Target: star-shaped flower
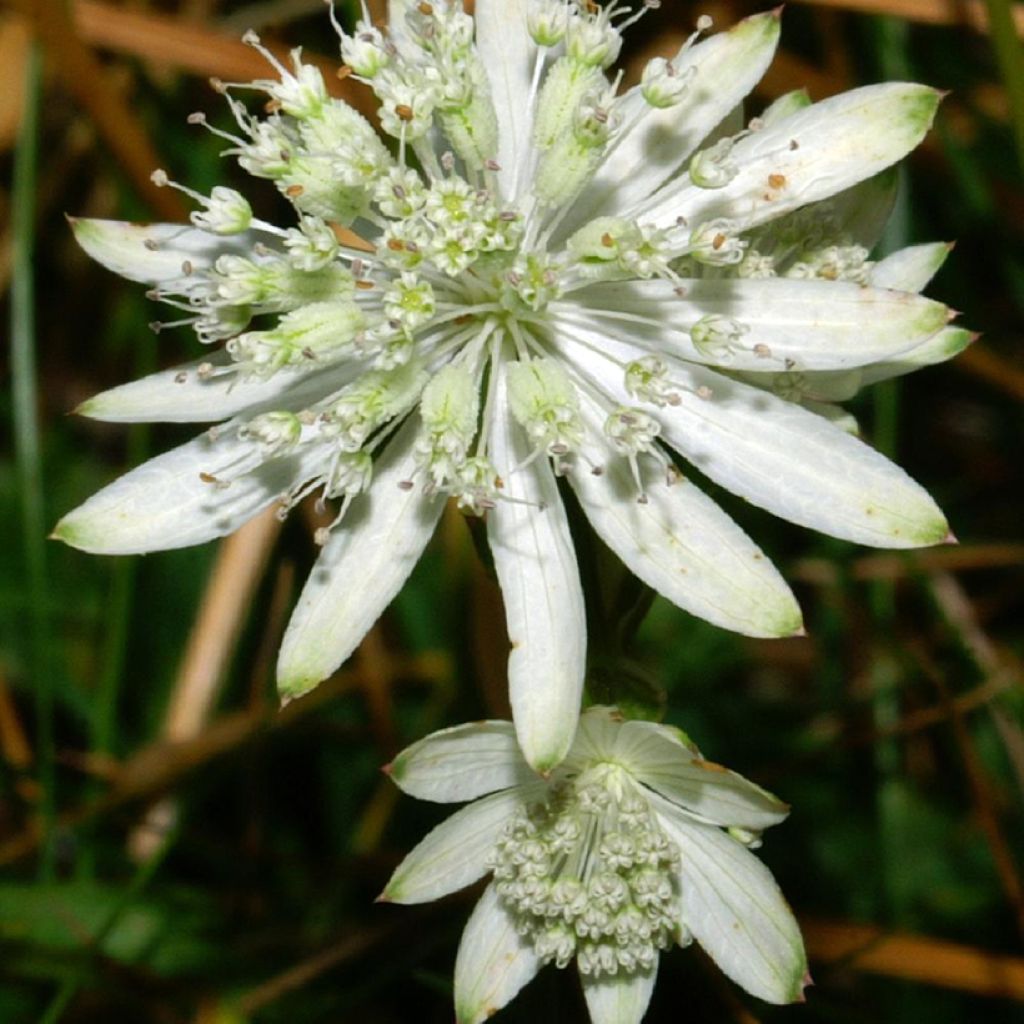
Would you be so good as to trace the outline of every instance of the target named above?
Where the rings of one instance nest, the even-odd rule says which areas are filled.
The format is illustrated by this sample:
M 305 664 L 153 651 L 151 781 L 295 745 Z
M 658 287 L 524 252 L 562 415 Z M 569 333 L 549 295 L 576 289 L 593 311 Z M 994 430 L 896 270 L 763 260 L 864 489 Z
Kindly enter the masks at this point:
M 527 758 L 539 770 L 557 765 L 574 735 L 585 669 L 584 600 L 559 477 L 571 488 L 594 530 L 637 576 L 684 610 L 753 637 L 799 632 L 801 614 L 786 584 L 755 543 L 686 476 L 688 465 L 756 505 L 813 529 L 868 545 L 906 547 L 942 542 L 949 527 L 929 495 L 855 435 L 835 404 L 865 384 L 947 358 L 968 342 L 944 306 L 917 295 L 946 252 L 945 245 L 917 247 L 873 265 L 866 258 L 887 216 L 891 180 L 884 172 L 922 140 L 939 101 L 936 91 L 914 84 L 873 85 L 814 104 L 795 92 L 744 127 L 736 112 L 771 60 L 780 31 L 777 13 L 757 15 L 706 39 L 706 21 L 671 60 L 652 60 L 638 85 L 623 92 L 610 72 L 626 26 L 644 11 L 549 0 L 479 0 L 475 22 L 453 1 L 431 3 L 394 3 L 390 35 L 365 21 L 340 38 L 345 66 L 377 96 L 384 139 L 350 106 L 329 96 L 318 70 L 299 59 L 255 87 L 270 95 L 263 118 L 248 113 L 233 86 L 221 85 L 237 124 L 228 149 L 252 175 L 272 181 L 296 211 L 285 228 L 257 219 L 240 193 L 217 187 L 193 216 L 194 227 L 75 220 L 75 236 L 91 255 L 178 309 L 212 351 L 200 360 L 100 394 L 79 411 L 97 419 L 217 423 L 201 437 L 132 471 L 61 520 L 55 535 L 84 550 L 122 555 L 199 543 L 227 534 L 265 508 L 289 509 L 310 493 L 337 512 L 283 641 L 278 676 L 285 695 L 305 692 L 344 662 L 411 573 L 449 497 L 485 522 L 508 617 L 512 714 Z
M 584 712 L 568 756 L 547 780 L 537 777 L 522 758 L 510 722 L 481 722 L 440 731 L 406 749 L 389 768 L 391 777 L 406 794 L 437 802 L 474 801 L 434 829 L 401 863 L 380 898 L 405 905 L 431 901 L 493 874 L 464 931 L 455 966 L 456 1015 L 460 1024 L 477 1024 L 505 1005 L 549 961 L 565 968 L 575 958 L 593 1024 L 638 1024 L 654 988 L 660 951 L 696 940 L 727 975 L 752 994 L 775 1004 L 799 1000 L 809 977 L 798 927 L 769 871 L 748 849 L 759 845 L 760 831 L 784 819 L 789 809 L 775 797 L 727 769 L 706 761 L 678 730 L 646 722 L 624 722 L 612 708 L 593 707 Z

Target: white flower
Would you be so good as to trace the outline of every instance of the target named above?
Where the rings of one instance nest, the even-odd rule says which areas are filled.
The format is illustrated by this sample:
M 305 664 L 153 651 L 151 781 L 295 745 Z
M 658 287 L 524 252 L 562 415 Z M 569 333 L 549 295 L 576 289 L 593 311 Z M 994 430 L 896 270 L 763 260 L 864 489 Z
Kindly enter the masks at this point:
M 226 534 L 266 507 L 287 510 L 310 492 L 338 502 L 335 522 L 318 535 L 324 547 L 287 630 L 278 668 L 283 693 L 300 694 L 337 669 L 406 581 L 450 496 L 469 514 L 483 514 L 508 615 L 512 714 L 529 763 L 541 770 L 557 765 L 574 735 L 585 666 L 584 599 L 557 477 L 564 476 L 597 534 L 637 576 L 677 605 L 720 626 L 754 636 L 789 636 L 802 628 L 797 603 L 774 567 L 737 525 L 676 468 L 684 460 L 735 494 L 797 523 L 866 545 L 908 547 L 943 542 L 949 528 L 932 499 L 904 473 L 850 433 L 835 405 L 862 385 L 948 358 L 967 343 L 968 333 L 948 327 L 949 310 L 917 295 L 947 250 L 920 246 L 873 265 L 866 258 L 887 216 L 891 177 L 882 173 L 921 141 L 939 101 L 936 91 L 910 83 L 867 87 L 812 105 L 800 94 L 787 95 L 744 130 L 733 114 L 771 61 L 780 29 L 776 13 L 758 15 L 705 40 L 706 21 L 672 60 L 656 62 L 638 87 L 622 93 L 607 67 L 632 16 L 620 2 L 597 8 L 555 0 L 478 0 L 475 23 L 453 2 L 393 4 L 390 38 L 363 24 L 341 46 L 355 76 L 376 91 L 388 144 L 299 58 L 260 85 L 271 97 L 266 118 L 255 117 L 222 85 L 238 127 L 228 149 L 251 174 L 271 180 L 296 209 L 296 222 L 283 228 L 257 220 L 237 193 L 217 190 L 190 227 L 76 220 L 76 238 L 91 255 L 181 311 L 204 343 L 227 342 L 198 361 L 98 395 L 79 411 L 109 421 L 217 422 L 211 432 L 130 472 L 64 518 L 55 534 L 85 551 L 135 553 L 198 543 Z M 367 250 L 339 242 L 338 226 L 355 226 Z
M 798 927 L 770 873 L 748 849 L 759 845 L 760 831 L 786 818 L 786 804 L 738 775 L 706 760 L 678 730 L 646 722 L 624 722 L 613 709 L 594 707 L 581 714 L 578 732 L 564 762 L 546 779 L 538 778 L 521 757 L 510 722 L 481 722 L 440 731 L 407 748 L 389 767 L 390 775 L 405 793 L 434 802 L 474 801 L 434 829 L 400 864 L 380 899 L 405 904 L 428 902 L 493 875 L 462 936 L 455 968 L 456 1017 L 460 1024 L 477 1024 L 508 1003 L 546 962 L 565 968 L 575 957 L 593 1024 L 638 1024 L 654 987 L 660 950 L 697 941 L 729 977 L 757 997 L 777 1004 L 800 1000 L 809 976 Z

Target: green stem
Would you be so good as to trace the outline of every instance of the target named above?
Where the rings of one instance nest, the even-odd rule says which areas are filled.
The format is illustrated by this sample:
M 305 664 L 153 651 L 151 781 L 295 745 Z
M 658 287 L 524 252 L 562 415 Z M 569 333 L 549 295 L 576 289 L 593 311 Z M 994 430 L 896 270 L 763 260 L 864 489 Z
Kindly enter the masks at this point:
M 43 880 L 53 879 L 55 864 L 54 828 L 55 820 L 54 689 L 49 651 L 45 538 L 42 527 L 45 520 L 41 463 L 35 335 L 33 254 L 35 239 L 35 195 L 37 186 L 40 59 L 36 46 L 32 46 L 26 62 L 23 115 L 16 148 L 12 192 L 12 225 L 13 247 L 10 314 L 11 322 L 12 395 L 18 489 L 20 498 L 29 619 L 28 627 L 29 665 L 36 706 L 36 752 L 40 790 L 41 853 L 39 869 Z
M 1024 54 L 1014 21 L 1011 0 L 986 0 L 992 43 L 997 63 L 1008 94 L 1012 124 L 1020 169 L 1024 172 Z

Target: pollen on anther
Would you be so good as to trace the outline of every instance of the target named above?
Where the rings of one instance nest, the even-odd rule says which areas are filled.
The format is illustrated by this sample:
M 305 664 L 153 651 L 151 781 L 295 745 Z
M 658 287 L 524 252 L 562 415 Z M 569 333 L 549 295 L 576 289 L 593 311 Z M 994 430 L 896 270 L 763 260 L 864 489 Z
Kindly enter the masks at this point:
M 407 122 L 411 122 L 414 118 L 414 113 L 413 108 L 405 104 L 398 104 L 395 108 L 395 113 L 398 118 Z

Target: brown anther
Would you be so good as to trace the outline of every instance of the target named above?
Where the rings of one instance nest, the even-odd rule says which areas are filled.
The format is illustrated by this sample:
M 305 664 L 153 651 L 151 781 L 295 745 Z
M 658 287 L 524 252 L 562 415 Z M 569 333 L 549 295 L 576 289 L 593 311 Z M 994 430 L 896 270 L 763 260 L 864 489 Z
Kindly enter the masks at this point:
M 434 12 L 433 6 L 430 3 L 422 2 L 417 5 L 418 12 L 427 17 L 432 16 Z
M 268 115 L 276 113 L 281 110 L 283 105 L 281 101 L 273 97 L 264 104 L 264 112 L 268 114 Z
M 208 484 L 216 484 L 220 482 L 216 476 L 207 472 L 200 472 L 199 476 L 201 481 Z
M 400 104 L 395 106 L 395 112 L 397 117 L 404 121 L 409 122 L 413 121 L 414 115 L 413 108 L 405 104 Z
M 356 288 L 363 290 L 372 290 L 375 286 L 373 281 L 362 279 L 364 280 L 357 280 L 355 283 Z
M 400 239 L 392 238 L 388 240 L 387 245 L 388 249 L 392 251 L 399 252 L 404 251 L 406 247 L 405 243 Z
M 285 195 L 291 198 L 296 198 L 302 195 L 305 190 L 304 186 L 298 184 L 294 184 L 286 188 Z
M 717 251 L 727 242 L 727 236 L 722 233 L 718 233 L 712 241 L 712 248 Z
M 340 80 L 346 79 L 348 77 L 353 73 L 353 69 L 347 65 L 341 65 L 336 72 L 336 77 Z
M 615 245 L 614 239 L 610 233 L 604 233 L 601 239 L 601 242 L 603 246 L 611 248 Z
M 783 188 L 786 184 L 786 178 L 783 174 L 774 173 L 769 175 L 768 182 L 770 187 L 777 190 Z

